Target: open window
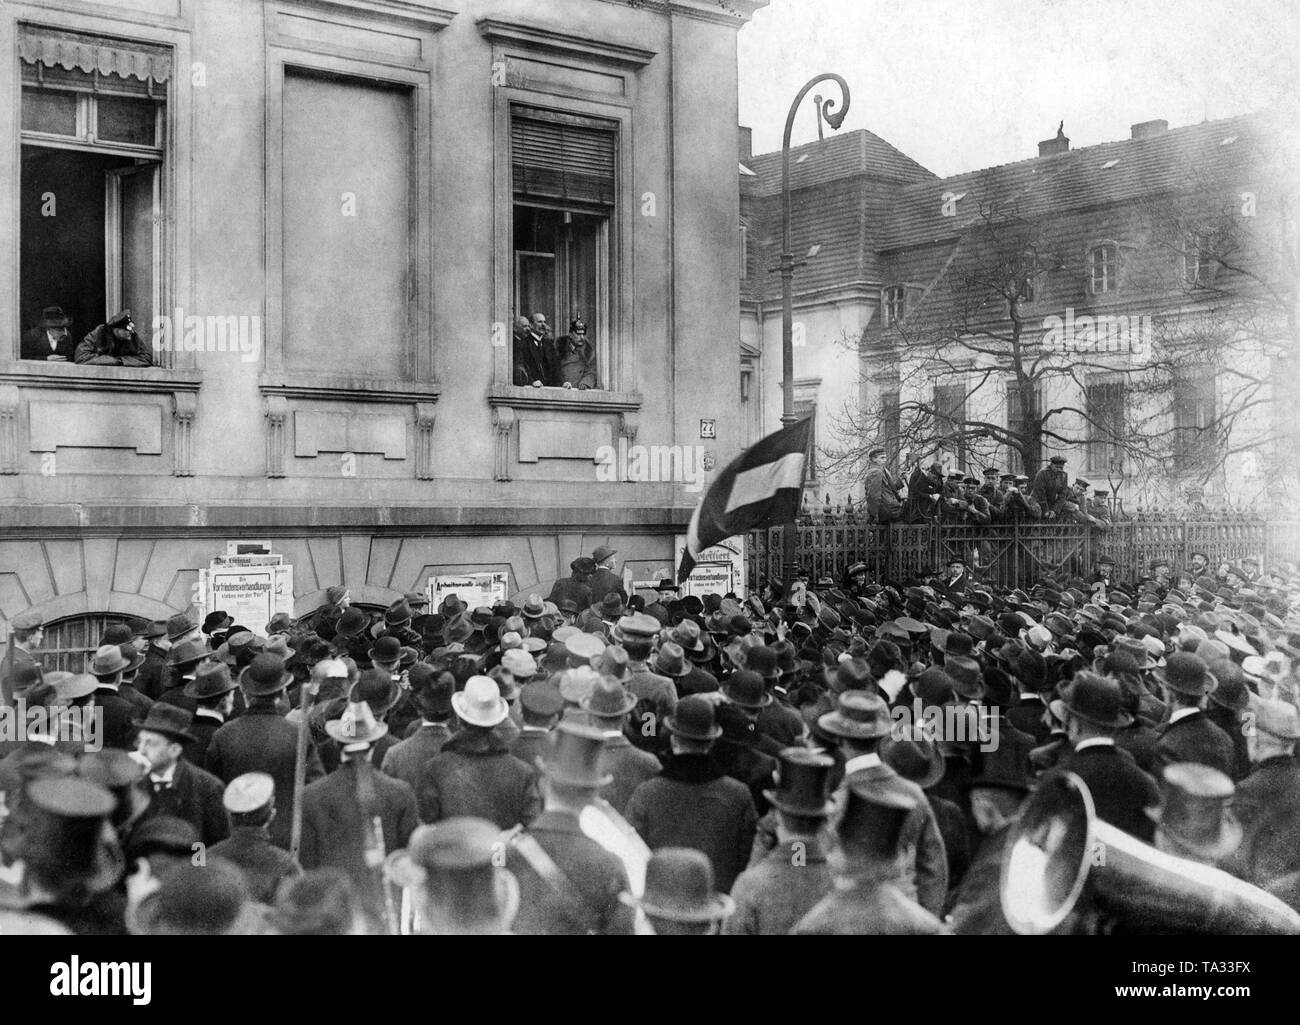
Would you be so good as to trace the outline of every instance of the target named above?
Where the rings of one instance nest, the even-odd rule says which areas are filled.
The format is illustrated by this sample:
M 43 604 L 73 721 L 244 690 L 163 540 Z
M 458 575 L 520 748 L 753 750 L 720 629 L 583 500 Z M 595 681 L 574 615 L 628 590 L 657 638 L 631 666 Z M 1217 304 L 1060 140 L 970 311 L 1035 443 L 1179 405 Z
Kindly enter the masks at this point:
M 596 358 L 596 388 L 607 387 L 610 363 L 612 234 L 611 223 L 617 200 L 618 123 L 521 105 L 511 106 L 511 156 L 513 207 L 513 295 L 515 316 L 543 315 L 550 330 L 556 367 L 564 356 L 557 346 L 574 319 L 583 321 Z M 543 383 L 559 387 L 558 377 Z
M 167 82 L 172 68 L 169 53 L 163 48 L 101 37 L 24 27 L 19 42 L 22 81 L 20 159 L 20 312 L 23 333 L 22 358 L 71 362 L 71 353 L 54 337 L 62 331 L 71 350 L 91 330 L 125 308 L 130 310 L 148 354 L 152 322 L 161 309 L 164 138 Z

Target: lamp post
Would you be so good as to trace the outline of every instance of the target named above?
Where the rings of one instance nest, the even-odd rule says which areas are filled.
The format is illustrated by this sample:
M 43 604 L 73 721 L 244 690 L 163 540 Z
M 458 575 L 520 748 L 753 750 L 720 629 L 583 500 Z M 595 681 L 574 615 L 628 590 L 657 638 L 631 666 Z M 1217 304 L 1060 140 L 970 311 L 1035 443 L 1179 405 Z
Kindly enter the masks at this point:
M 782 247 L 779 266 L 782 285 L 782 313 L 783 405 L 782 424 L 784 428 L 796 422 L 794 410 L 792 281 L 796 264 L 792 250 L 791 235 L 790 163 L 790 142 L 793 122 L 800 105 L 810 90 L 820 82 L 830 80 L 840 87 L 843 103 L 837 111 L 834 99 L 821 100 L 818 111 L 834 131 L 839 129 L 847 113 L 850 102 L 849 88 L 843 77 L 833 73 L 823 73 L 811 79 L 802 87 L 790 107 L 785 124 L 782 148 Z M 787 597 L 794 583 L 795 561 L 795 530 L 788 524 L 784 531 L 784 586 Z

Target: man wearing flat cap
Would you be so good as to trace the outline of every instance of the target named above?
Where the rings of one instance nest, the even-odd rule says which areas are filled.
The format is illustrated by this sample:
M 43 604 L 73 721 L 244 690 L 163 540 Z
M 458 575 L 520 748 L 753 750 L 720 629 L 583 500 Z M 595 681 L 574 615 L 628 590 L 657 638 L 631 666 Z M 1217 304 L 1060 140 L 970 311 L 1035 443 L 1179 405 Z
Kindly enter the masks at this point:
M 35 654 L 43 638 L 43 617 L 34 610 L 29 609 L 15 616 L 10 625 L 10 634 L 4 658 L 0 663 L 0 706 L 12 706 L 15 698 L 21 696 L 15 689 L 15 680 L 21 674 L 25 678 L 31 677 L 34 669 L 34 682 L 39 682 L 42 666 L 39 656 Z
M 210 856 L 223 859 L 234 865 L 243 873 L 253 899 L 267 905 L 273 904 L 284 880 L 298 877 L 302 871 L 297 862 L 289 853 L 274 845 L 270 839 L 269 825 L 275 816 L 275 783 L 271 776 L 264 773 L 249 773 L 238 777 L 226 786 L 223 796 L 223 803 L 229 815 L 231 832 L 228 838 L 213 846 L 208 852 Z
M 519 881 L 521 893 L 520 912 L 515 922 L 515 932 L 528 935 L 624 935 L 633 933 L 633 914 L 618 898 L 628 886 L 626 870 L 619 858 L 583 833 L 579 820 L 583 811 L 613 779 L 604 769 L 604 735 L 600 729 L 575 722 L 562 722 L 554 731 L 545 754 L 537 760 L 544 803 L 543 811 L 525 828 L 516 829 L 509 838 L 506 865 Z
M 283 718 L 288 709 L 285 690 L 292 681 L 292 674 L 285 669 L 283 660 L 275 655 L 264 653 L 256 656 L 240 675 L 239 680 L 246 706 L 244 714 L 220 727 L 212 736 L 205 757 L 205 767 L 225 783 L 247 773 L 258 772 L 269 774 L 275 780 L 277 815 L 270 826 L 271 841 L 288 851 L 294 807 L 294 780 L 297 757 L 298 729 Z M 305 783 L 321 779 L 325 775 L 317 747 L 308 739 Z

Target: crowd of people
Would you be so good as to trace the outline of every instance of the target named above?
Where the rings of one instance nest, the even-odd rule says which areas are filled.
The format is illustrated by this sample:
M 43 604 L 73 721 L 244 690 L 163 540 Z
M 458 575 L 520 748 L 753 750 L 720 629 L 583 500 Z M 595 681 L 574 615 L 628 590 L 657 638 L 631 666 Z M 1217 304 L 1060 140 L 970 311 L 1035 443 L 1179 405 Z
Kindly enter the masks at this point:
M 1289 928 L 1300 905 L 1300 689 L 1300 576 L 1295 565 L 1234 564 L 1221 580 L 1200 559 L 1180 573 L 1166 564 L 1127 582 L 1109 568 L 1002 589 L 983 584 L 959 561 L 937 576 L 873 582 L 862 564 L 783 596 L 685 595 L 670 581 L 629 596 L 608 546 L 578 559 L 548 594 L 472 608 L 450 595 L 435 608 L 410 593 L 379 613 L 354 607 L 346 587 L 329 588 L 326 604 L 298 621 L 279 614 L 256 633 L 224 613 L 108 628 L 82 673 L 43 671 L 41 615 L 18 615 L 2 667 L 4 709 L 38 725 L 0 745 L 0 928 L 8 932 L 178 934 L 470 934 L 906 934 L 1011 932 L 1000 881 L 1009 840 L 1036 793 L 1064 778 L 1089 793 L 1095 818 L 1168 856 L 1177 893 L 1180 866 L 1217 867 L 1223 876 L 1188 875 L 1187 887 L 1233 883 Z M 1083 896 L 1056 932 L 1166 932 L 1168 921 Z

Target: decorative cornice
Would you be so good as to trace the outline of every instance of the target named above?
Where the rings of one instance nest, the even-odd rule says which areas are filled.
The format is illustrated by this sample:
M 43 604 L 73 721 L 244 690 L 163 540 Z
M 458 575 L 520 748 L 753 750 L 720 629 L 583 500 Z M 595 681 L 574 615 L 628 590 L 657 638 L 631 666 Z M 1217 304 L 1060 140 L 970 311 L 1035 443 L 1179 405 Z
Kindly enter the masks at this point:
M 738 29 L 750 20 L 758 10 L 768 5 L 769 0 L 725 0 L 725 7 L 717 0 L 643 0 L 635 6 L 659 14 L 668 13 L 716 24 L 728 25 Z M 630 0 L 604 0 L 604 2 L 628 6 Z
M 490 388 L 488 395 L 489 406 L 507 406 L 536 410 L 561 410 L 583 412 L 608 413 L 640 410 L 643 402 L 642 396 L 638 393 L 617 392 L 601 390 L 575 390 L 521 386 L 495 385 Z
M 459 12 L 427 3 L 422 0 L 313 0 L 310 6 L 314 8 L 330 8 L 355 15 L 374 16 L 416 24 L 436 32 L 448 26 Z
M 441 384 L 435 381 L 416 382 L 392 380 L 281 373 L 274 378 L 264 375 L 258 385 L 263 396 L 278 395 L 286 398 L 327 400 L 366 403 L 394 403 L 405 404 L 422 402 L 429 403 L 436 402 L 441 393 Z
M 179 392 L 196 392 L 200 389 L 201 377 L 183 376 L 182 372 L 161 368 L 138 368 L 99 366 L 88 366 L 34 362 L 26 363 L 16 361 L 8 364 L 11 369 L 0 369 L 0 384 L 9 384 L 27 388 L 45 388 L 63 390 L 172 394 Z
M 540 26 L 485 17 L 476 22 L 479 32 L 493 43 L 514 45 L 529 50 L 556 53 L 588 63 L 594 61 L 634 70 L 644 67 L 656 56 L 657 51 L 642 48 L 623 43 L 569 34 Z

